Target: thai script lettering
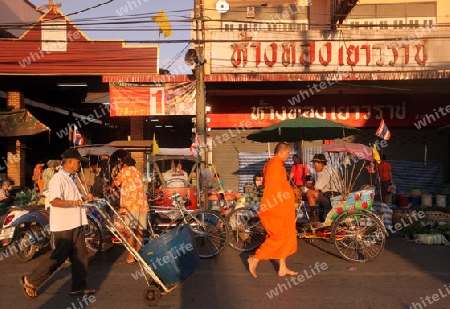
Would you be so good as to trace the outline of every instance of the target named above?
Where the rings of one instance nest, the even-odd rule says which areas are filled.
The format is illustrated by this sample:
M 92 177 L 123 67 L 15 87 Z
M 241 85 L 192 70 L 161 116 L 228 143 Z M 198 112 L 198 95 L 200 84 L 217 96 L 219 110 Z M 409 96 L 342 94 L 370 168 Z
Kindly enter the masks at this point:
M 353 67 L 360 66 L 390 67 L 411 65 L 422 66 L 426 66 L 428 59 L 428 40 L 424 39 L 410 42 L 403 42 L 400 44 L 393 42 L 373 43 L 371 44 L 363 42 L 340 46 L 339 42 L 334 41 L 322 42 L 264 42 L 252 41 L 254 35 L 250 32 L 240 32 L 241 42 L 236 42 L 231 45 L 231 56 L 230 61 L 232 66 L 236 68 L 241 68 L 250 66 L 255 67 L 265 66 L 270 68 L 275 67 L 309 67 L 313 65 L 317 65 L 326 66 L 330 65 L 349 66 Z
M 304 105 L 286 106 L 279 107 L 272 106 L 267 103 L 263 103 L 258 106 L 252 106 L 251 119 L 254 120 L 280 120 L 293 119 L 301 117 L 310 118 L 316 118 L 332 120 L 359 120 L 361 119 L 368 120 L 373 118 L 378 120 L 383 119 L 395 119 L 402 120 L 406 118 L 406 107 L 404 101 L 398 104 L 376 105 L 343 105 L 327 107 L 323 106 Z

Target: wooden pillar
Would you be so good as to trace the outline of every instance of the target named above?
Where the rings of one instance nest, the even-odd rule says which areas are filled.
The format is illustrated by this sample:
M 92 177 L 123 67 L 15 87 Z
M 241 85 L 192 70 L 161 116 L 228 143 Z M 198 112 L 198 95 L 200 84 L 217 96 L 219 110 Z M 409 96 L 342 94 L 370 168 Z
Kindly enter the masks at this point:
M 144 138 L 144 117 L 140 116 L 132 116 L 134 117 L 130 117 L 130 139 L 133 140 L 143 140 Z M 145 175 L 146 171 L 145 170 L 145 154 L 142 152 L 134 152 L 133 154 L 132 152 L 132 156 L 136 161 L 136 167 L 139 171 Z
M 8 161 L 7 176 L 8 180 L 12 181 L 14 185 L 21 186 L 25 186 L 26 181 L 25 177 L 26 173 L 26 152 L 23 150 L 27 147 L 20 138 L 16 138 L 10 137 L 7 142 L 7 153 Z M 14 110 L 18 109 L 22 109 L 25 107 L 24 98 L 23 94 L 19 91 L 9 91 L 7 95 L 7 107 Z

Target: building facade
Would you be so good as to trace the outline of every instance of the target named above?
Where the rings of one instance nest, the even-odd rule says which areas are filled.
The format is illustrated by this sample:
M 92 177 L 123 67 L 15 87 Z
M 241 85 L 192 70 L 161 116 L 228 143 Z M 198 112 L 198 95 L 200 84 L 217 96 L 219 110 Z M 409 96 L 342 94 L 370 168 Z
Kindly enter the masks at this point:
M 360 1 L 344 17 L 340 5 L 347 1 L 318 1 L 299 1 L 295 4 L 288 4 L 284 1 L 271 1 L 266 4 L 255 1 L 204 1 L 205 16 L 204 21 L 206 101 L 211 110 L 208 123 L 213 147 L 212 162 L 231 189 L 241 190 L 243 182 L 250 180 L 267 156 L 268 145 L 250 141 L 245 138 L 251 131 L 285 119 L 300 117 L 322 118 L 361 128 L 361 133 L 346 140 L 370 145 L 378 140 L 374 134 L 382 118 L 391 130 L 392 136 L 386 148 L 381 150 L 397 167 L 399 183 L 411 182 L 410 176 L 402 174 L 409 169 L 412 178 L 418 174 L 428 180 L 400 187 L 410 191 L 412 185 L 433 190 L 448 180 L 449 144 L 448 137 L 436 134 L 436 129 L 450 122 L 446 109 L 449 96 L 450 55 L 447 51 L 450 43 L 450 30 L 447 26 L 449 5 L 446 1 Z M 320 150 L 321 141 L 307 143 L 307 158 Z M 221 12 L 216 11 L 219 3 L 228 3 Z M 432 169 L 439 171 L 439 176 L 435 177 L 426 171 Z M 355 3 L 348 1 L 349 6 Z

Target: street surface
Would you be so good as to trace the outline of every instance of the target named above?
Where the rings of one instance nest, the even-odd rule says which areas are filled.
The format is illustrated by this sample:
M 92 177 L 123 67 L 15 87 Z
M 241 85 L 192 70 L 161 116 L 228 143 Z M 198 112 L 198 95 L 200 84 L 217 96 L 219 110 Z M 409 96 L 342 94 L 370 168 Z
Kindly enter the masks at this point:
M 312 245 L 300 239 L 298 252 L 288 259 L 288 266 L 292 269 L 301 272 L 303 279 L 294 280 L 289 277 L 277 277 L 275 264 L 261 260 L 258 269 L 259 278 L 254 279 L 247 270 L 246 259 L 250 253 L 242 253 L 228 247 L 218 256 L 212 259 L 202 259 L 200 267 L 183 283 L 169 294 L 162 296 L 156 308 L 172 309 L 233 308 L 312 308 L 316 309 L 339 308 L 369 308 L 373 309 L 404 308 L 426 309 L 435 308 L 450 308 L 450 245 L 421 245 L 409 242 L 397 235 L 388 236 L 386 247 L 379 257 L 370 262 L 361 264 L 347 262 L 338 255 L 334 245 L 322 240 L 316 240 Z M 147 285 L 143 277 L 134 278 L 139 270 L 138 264 L 125 264 L 125 249 L 121 246 L 116 246 L 104 254 L 100 254 L 91 261 L 88 278 L 90 287 L 99 289 L 95 297 L 85 298 L 69 296 L 70 286 L 70 267 L 63 267 L 52 276 L 38 291 L 39 297 L 34 301 L 25 297 L 19 284 L 19 278 L 39 265 L 48 255 L 40 256 L 27 263 L 20 263 L 15 257 L 11 256 L 0 261 L 0 308 L 78 309 L 111 308 L 149 308 L 141 301 L 141 293 Z

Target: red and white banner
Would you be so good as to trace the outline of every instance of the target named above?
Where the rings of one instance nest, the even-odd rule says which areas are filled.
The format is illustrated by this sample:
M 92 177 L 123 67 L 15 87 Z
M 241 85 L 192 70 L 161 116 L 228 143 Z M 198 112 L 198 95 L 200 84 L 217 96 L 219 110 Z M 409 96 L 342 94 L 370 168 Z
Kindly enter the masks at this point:
M 195 82 L 188 82 L 186 83 L 169 83 L 162 86 L 154 86 L 134 84 L 114 83 L 110 83 L 110 116 L 141 116 L 164 115 L 196 115 L 195 94 Z

